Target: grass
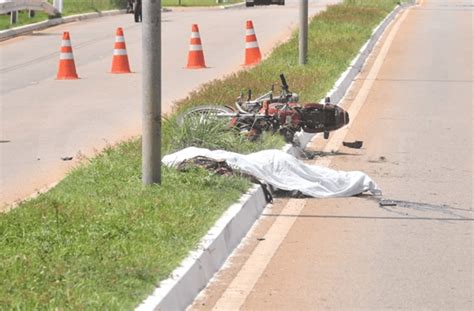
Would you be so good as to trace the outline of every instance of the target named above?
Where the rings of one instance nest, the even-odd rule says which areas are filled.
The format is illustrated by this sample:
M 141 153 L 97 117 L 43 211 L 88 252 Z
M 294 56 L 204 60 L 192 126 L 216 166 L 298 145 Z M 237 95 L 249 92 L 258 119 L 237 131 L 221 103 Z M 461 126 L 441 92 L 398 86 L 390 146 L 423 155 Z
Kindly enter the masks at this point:
M 62 15 L 65 16 L 73 15 L 83 13 L 98 12 L 116 9 L 126 9 L 126 0 L 64 0 L 63 6 L 64 10 Z M 18 20 L 16 24 L 10 24 L 10 15 L 0 15 L 0 30 L 2 30 L 43 21 L 48 19 L 48 14 L 41 12 L 36 12 L 36 16 L 33 18 L 28 18 L 28 12 L 19 12 Z M 212 6 L 242 2 L 244 0 L 222 0 L 222 3 L 217 3 L 216 0 L 162 0 L 162 7 L 183 6 L 189 7 L 196 6 Z M 48 0 L 51 4 L 53 0 Z
M 166 7 L 181 6 L 191 7 L 192 6 L 210 6 L 223 5 L 237 3 L 245 1 L 243 0 L 222 0 L 218 2 L 215 0 L 162 0 L 162 6 Z
M 83 13 L 98 12 L 109 10 L 126 8 L 126 0 L 63 0 L 63 6 L 64 10 L 62 15 L 65 16 Z M 19 13 L 17 24 L 10 24 L 10 15 L 0 15 L 0 30 L 2 30 L 47 20 L 49 18 L 47 14 L 42 12 L 34 12 L 36 13 L 34 18 L 28 18 L 28 12 L 24 11 Z M 48 2 L 52 4 L 54 0 L 48 0 Z
M 178 126 L 174 118 L 166 120 L 165 127 L 166 134 L 163 137 L 162 141 L 164 146 L 164 153 L 166 154 L 183 149 L 189 146 L 194 146 L 211 149 L 221 149 L 241 153 L 248 153 L 260 150 L 283 147 L 284 143 L 283 139 L 278 135 L 274 135 L 271 133 L 263 133 L 259 139 L 257 144 L 244 135 L 235 130 L 229 129 L 227 121 L 223 120 L 203 124 L 198 121 L 188 121 L 182 126 Z
M 0 15 L 0 30 L 8 29 L 13 27 L 17 27 L 29 24 L 35 23 L 46 20 L 48 19 L 48 15 L 46 13 L 40 12 L 35 12 L 35 16 L 31 18 L 28 16 L 28 12 L 24 11 L 25 12 L 19 12 L 18 16 L 17 17 L 17 23 L 12 25 L 10 22 L 10 15 Z
M 198 168 L 182 174 L 170 168 L 163 168 L 163 185 L 144 187 L 140 181 L 140 141 L 136 139 L 106 149 L 95 157 L 84 161 L 51 191 L 23 204 L 0 217 L 0 309 L 85 309 L 89 310 L 116 309 L 131 309 L 143 300 L 161 280 L 165 278 L 188 253 L 226 208 L 248 189 L 249 182 L 238 176 L 231 178 L 215 176 Z M 322 97 L 346 67 L 375 27 L 394 6 L 394 1 L 388 0 L 358 0 L 331 7 L 312 21 L 310 28 L 309 58 L 308 67 L 297 66 L 296 36 L 275 50 L 267 60 L 253 69 L 234 74 L 223 80 L 214 81 L 181 102 L 176 110 L 180 111 L 191 105 L 212 102 L 232 102 L 239 91 L 247 86 L 263 92 L 284 71 L 294 90 L 299 92 L 304 101 Z M 257 143 L 252 143 L 226 129 L 226 125 L 221 123 L 209 124 L 207 129 L 196 129 L 192 124 L 182 128 L 177 127 L 175 116 L 163 121 L 163 151 L 169 152 L 188 145 L 193 145 L 247 152 L 282 145 L 281 137 L 268 135 Z
M 186 173 L 179 173 L 173 169 L 163 168 L 163 186 L 143 187 L 140 179 L 139 140 L 133 140 L 114 148 L 109 148 L 88 163 L 75 170 L 63 181 L 46 195 L 25 204 L 0 217 L 0 276 L 1 281 L 0 306 L 4 307 L 33 310 L 61 306 L 70 309 L 131 309 L 153 289 L 158 279 L 164 279 L 190 249 L 194 247 L 210 226 L 230 204 L 236 201 L 249 186 L 249 182 L 241 177 L 226 178 L 213 175 L 206 171 L 197 169 Z
M 94 12 L 98 12 L 116 9 L 126 9 L 127 0 L 63 0 L 63 15 L 65 16 L 83 13 Z

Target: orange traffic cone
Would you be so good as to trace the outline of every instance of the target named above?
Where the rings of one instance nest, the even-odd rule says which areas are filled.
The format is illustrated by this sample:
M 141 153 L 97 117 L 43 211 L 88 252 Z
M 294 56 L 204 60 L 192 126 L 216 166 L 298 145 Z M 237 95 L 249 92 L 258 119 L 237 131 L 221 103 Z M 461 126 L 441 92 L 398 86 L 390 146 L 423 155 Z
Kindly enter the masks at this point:
M 192 24 L 192 31 L 190 40 L 190 44 L 188 56 L 188 60 L 187 69 L 193 69 L 206 68 L 203 51 L 198 26 L 197 24 Z
M 248 20 L 246 23 L 246 35 L 245 56 L 245 60 L 243 66 L 249 66 L 254 65 L 259 63 L 261 59 L 261 55 L 258 44 L 257 40 L 252 21 Z
M 64 32 L 63 35 L 60 51 L 60 58 L 58 71 L 56 79 L 60 80 L 73 79 L 79 79 L 76 71 L 71 42 L 69 32 Z
M 114 48 L 112 64 L 111 73 L 118 74 L 127 73 L 131 73 L 128 58 L 125 41 L 122 27 L 118 27 L 116 31 L 116 35 Z

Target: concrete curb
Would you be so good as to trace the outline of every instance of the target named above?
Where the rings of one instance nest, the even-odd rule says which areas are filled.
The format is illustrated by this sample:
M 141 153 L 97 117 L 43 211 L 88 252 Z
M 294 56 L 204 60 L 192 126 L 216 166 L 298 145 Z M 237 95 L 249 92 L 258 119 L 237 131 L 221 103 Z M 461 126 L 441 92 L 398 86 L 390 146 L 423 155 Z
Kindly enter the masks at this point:
M 223 9 L 233 9 L 238 8 L 245 7 L 245 2 L 241 2 L 241 3 L 232 4 L 228 5 L 221 5 L 220 8 Z
M 240 203 L 232 205 L 208 232 L 201 241 L 196 251 L 192 252 L 172 273 L 170 278 L 161 282 L 158 288 L 135 309 L 141 311 L 150 310 L 185 310 L 193 301 L 197 295 L 220 268 L 254 223 L 259 217 L 266 203 L 262 188 L 256 185 L 246 194 L 241 198 Z M 403 7 L 398 5 L 374 30 L 371 37 L 361 49 L 347 70 L 343 73 L 327 96 L 331 97 L 333 103 L 338 103 L 344 96 L 351 84 L 353 79 L 361 70 L 367 58 L 388 24 L 392 21 Z M 301 146 L 305 146 L 316 135 L 310 134 L 300 136 Z M 288 144 L 282 149 L 291 154 L 298 152 L 293 146 Z
M 40 22 L 5 30 L 0 31 L 0 41 L 2 41 L 21 35 L 61 24 L 77 21 L 84 20 L 106 16 L 110 16 L 122 14 L 125 14 L 126 10 L 113 10 L 96 13 L 90 13 L 74 15 L 69 16 L 65 17 L 55 18 Z
M 197 294 L 205 287 L 214 274 L 219 270 L 226 260 L 228 256 L 240 242 L 254 223 L 259 217 L 263 209 L 267 204 L 261 186 L 254 185 L 247 194 L 243 195 L 239 203 L 230 206 L 203 238 L 198 246 L 197 250 L 193 251 L 172 273 L 170 278 L 161 282 L 158 288 L 145 300 L 135 310 L 183 310 L 192 303 Z
M 36 23 L 0 31 L 0 42 L 17 36 L 26 34 L 35 31 L 62 24 L 67 23 L 108 16 L 113 16 L 121 14 L 126 14 L 126 10 L 109 10 L 111 11 L 96 12 L 74 15 L 63 17 L 50 19 L 48 20 Z M 170 9 L 164 8 L 161 12 L 170 12 Z

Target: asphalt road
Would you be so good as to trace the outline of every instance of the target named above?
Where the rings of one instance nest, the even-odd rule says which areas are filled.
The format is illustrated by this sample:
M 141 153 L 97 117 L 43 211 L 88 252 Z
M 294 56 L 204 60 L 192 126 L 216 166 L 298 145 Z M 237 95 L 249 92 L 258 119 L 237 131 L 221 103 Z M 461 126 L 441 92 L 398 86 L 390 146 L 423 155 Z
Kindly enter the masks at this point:
M 0 43 L 1 102 L 0 107 L 1 130 L 0 135 L 0 205 L 29 195 L 41 188 L 62 178 L 74 164 L 80 152 L 88 156 L 107 145 L 141 133 L 141 26 L 133 22 L 133 15 L 120 15 L 61 25 Z M 163 21 L 162 26 L 162 111 L 171 112 L 172 102 L 184 97 L 203 83 L 241 69 L 244 57 L 245 23 L 249 18 L 253 21 L 262 54 L 268 53 L 275 44 L 288 38 L 298 21 L 298 6 L 296 0 L 289 0 L 285 6 L 261 6 L 252 8 L 218 9 L 184 9 L 162 14 Z M 59 57 L 59 48 L 63 31 L 70 31 L 77 72 L 81 79 L 72 81 L 55 81 Z M 134 73 L 129 75 L 109 75 L 116 27 L 123 27 L 131 68 Z M 185 70 L 192 23 L 199 24 L 206 62 L 209 68 L 201 70 Z M 314 14 L 336 0 L 310 1 L 310 14 Z M 75 157 L 72 161 L 63 162 L 60 157 Z
M 474 261 L 473 156 L 473 1 L 461 0 L 443 1 L 427 0 L 397 19 L 400 23 L 392 38 L 386 37 L 342 104 L 350 110 L 359 103 L 363 104 L 347 131 L 341 136 L 334 135 L 328 143 L 317 141 L 311 147 L 324 152 L 314 163 L 344 170 L 360 170 L 369 174 L 383 190 L 383 199 L 394 200 L 396 206 L 380 206 L 377 198 L 367 196 L 333 199 L 278 199 L 264 214 L 226 266 L 195 302 L 191 310 L 381 310 L 392 309 L 415 310 L 474 310 Z M 345 141 L 364 140 L 364 146 L 361 150 L 348 149 L 333 142 L 342 137 Z

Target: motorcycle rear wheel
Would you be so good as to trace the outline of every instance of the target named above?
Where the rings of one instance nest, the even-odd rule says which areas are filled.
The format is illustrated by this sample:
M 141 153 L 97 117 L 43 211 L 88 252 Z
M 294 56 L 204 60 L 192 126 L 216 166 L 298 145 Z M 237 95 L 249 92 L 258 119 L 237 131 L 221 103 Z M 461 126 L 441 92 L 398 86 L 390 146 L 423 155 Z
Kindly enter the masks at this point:
M 224 106 L 214 105 L 205 105 L 203 106 L 199 106 L 191 108 L 179 115 L 178 114 L 177 121 L 178 125 L 182 126 L 185 122 L 196 122 L 200 124 L 210 121 L 220 119 L 219 114 L 229 114 L 235 112 L 229 108 Z

